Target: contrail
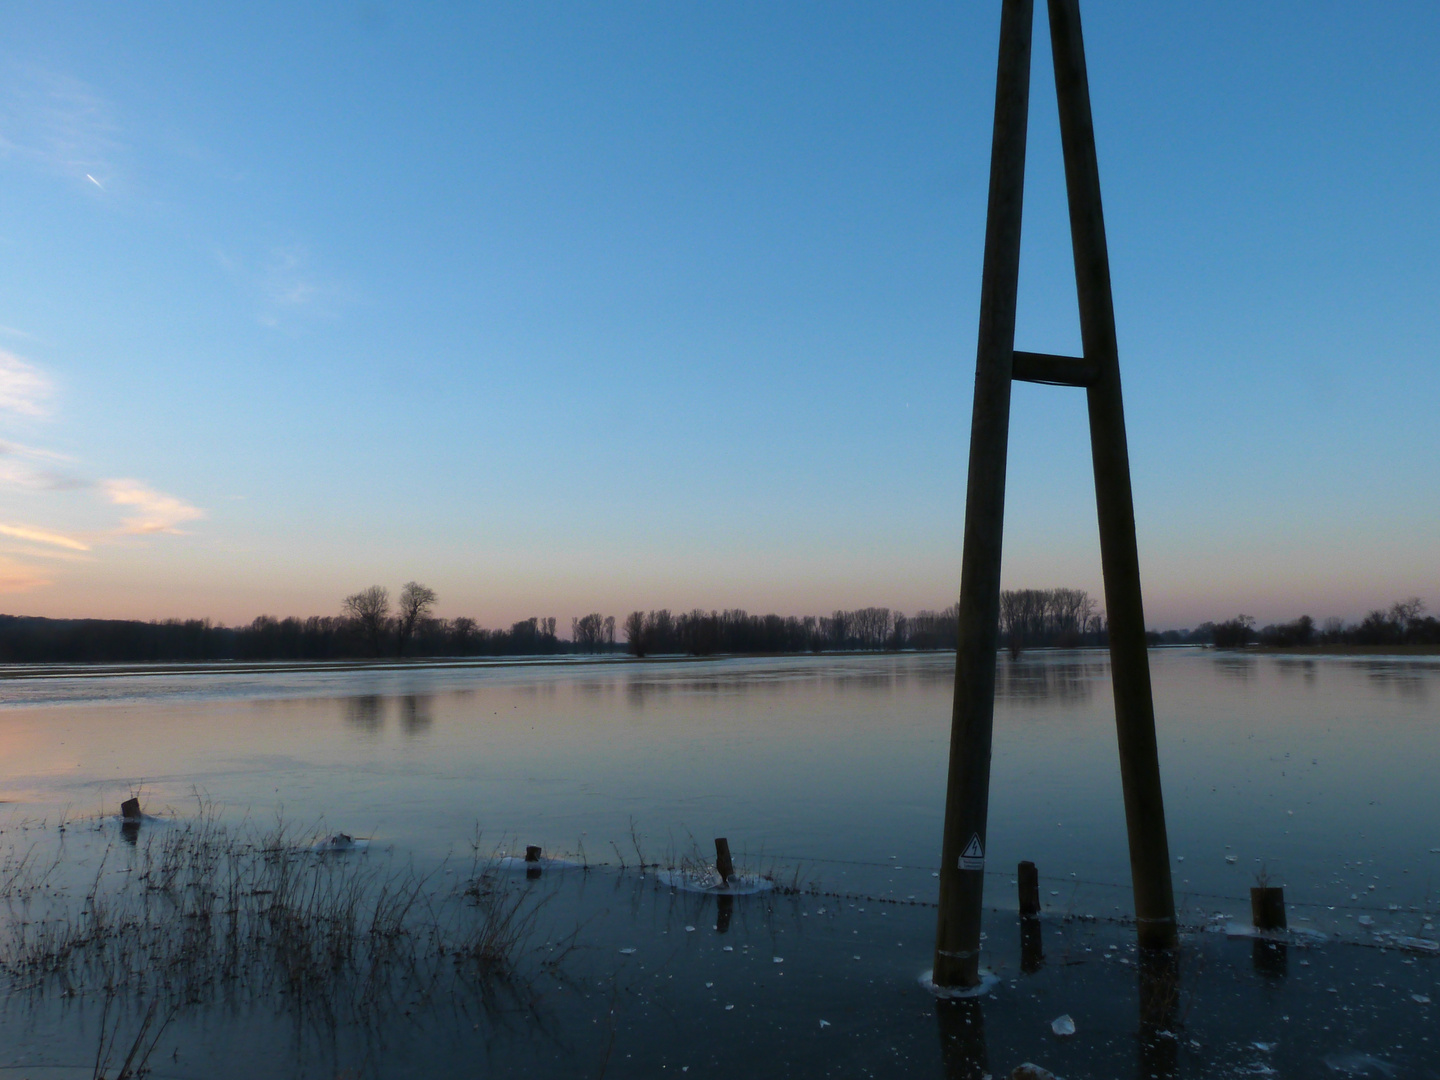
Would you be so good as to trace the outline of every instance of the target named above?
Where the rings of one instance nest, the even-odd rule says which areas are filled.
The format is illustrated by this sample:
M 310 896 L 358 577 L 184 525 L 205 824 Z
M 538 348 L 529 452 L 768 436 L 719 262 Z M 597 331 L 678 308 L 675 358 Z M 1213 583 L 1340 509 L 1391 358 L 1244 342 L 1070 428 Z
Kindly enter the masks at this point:
M 87 173 L 85 177 L 103 191 L 105 190 L 102 184 L 91 175 Z

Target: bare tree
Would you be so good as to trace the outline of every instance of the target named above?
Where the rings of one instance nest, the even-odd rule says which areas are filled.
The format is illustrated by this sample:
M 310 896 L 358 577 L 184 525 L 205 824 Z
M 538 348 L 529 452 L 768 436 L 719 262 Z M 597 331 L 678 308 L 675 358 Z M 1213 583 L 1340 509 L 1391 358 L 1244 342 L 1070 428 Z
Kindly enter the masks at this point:
M 428 616 L 438 599 L 436 591 L 411 580 L 402 587 L 399 600 L 399 612 L 397 620 L 398 644 L 398 654 L 403 655 L 407 645 L 421 621 Z
M 643 657 L 647 650 L 645 619 L 644 612 L 634 611 L 626 617 L 624 624 L 624 630 L 631 652 L 638 657 Z
M 368 643 L 372 655 L 379 655 L 381 643 L 388 623 L 390 602 L 387 588 L 376 585 L 345 598 L 342 603 L 342 609 L 346 617 L 352 620 Z
M 588 652 L 599 652 L 605 643 L 606 621 L 599 613 L 592 613 L 585 616 L 572 619 L 572 641 L 576 650 Z M 614 622 L 613 617 L 609 620 L 610 633 L 613 637 Z

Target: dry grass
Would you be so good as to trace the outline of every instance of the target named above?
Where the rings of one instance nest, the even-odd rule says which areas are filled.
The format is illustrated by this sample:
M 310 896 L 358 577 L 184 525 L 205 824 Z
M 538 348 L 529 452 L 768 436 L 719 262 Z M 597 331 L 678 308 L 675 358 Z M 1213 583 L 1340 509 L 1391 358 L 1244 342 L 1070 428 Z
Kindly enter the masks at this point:
M 35 845 L 0 859 L 0 974 L 14 989 L 61 996 L 94 995 L 153 1003 L 117 1076 L 138 1075 L 146 1052 L 177 1010 L 214 1001 L 277 999 L 291 1012 L 323 1026 L 371 1022 L 405 1002 L 429 999 L 462 981 L 470 991 L 520 993 L 515 966 L 543 901 L 523 881 L 500 871 L 476 848 L 468 874 L 447 875 L 444 865 L 429 875 L 395 867 L 385 856 L 315 851 L 315 836 L 298 834 L 282 821 L 267 829 L 223 824 L 213 807 L 203 804 L 189 820 L 143 827 L 134 846 L 114 840 L 105 848 L 88 886 L 70 891 L 44 887 L 55 867 L 38 865 Z M 106 1075 L 111 1054 L 97 1052 L 95 1076 Z M 102 1032 L 102 1047 L 115 1048 L 116 1032 Z

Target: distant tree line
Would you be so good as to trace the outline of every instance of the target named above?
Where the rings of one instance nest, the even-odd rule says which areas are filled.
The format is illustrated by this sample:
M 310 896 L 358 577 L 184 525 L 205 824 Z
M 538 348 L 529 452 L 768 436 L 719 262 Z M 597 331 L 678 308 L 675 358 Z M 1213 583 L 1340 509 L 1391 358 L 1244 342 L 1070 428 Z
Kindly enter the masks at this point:
M 660 654 L 793 653 L 864 650 L 954 650 L 958 635 L 958 607 L 907 614 L 882 607 L 837 610 L 828 616 L 752 615 L 741 609 L 631 612 L 618 627 L 615 618 L 593 613 L 572 619 L 570 641 L 558 637 L 555 617 L 530 617 L 503 629 L 484 629 L 473 618 L 434 618 L 435 591 L 412 581 L 403 587 L 393 608 L 388 590 L 377 585 L 343 598 L 340 615 L 281 619 L 262 614 L 246 626 L 229 627 L 204 620 L 137 621 L 0 616 L 0 663 L 129 663 L 215 661 L 330 660 L 395 657 L 470 657 L 627 651 L 636 656 Z M 1149 633 L 1151 645 L 1202 644 L 1218 647 L 1336 645 L 1388 646 L 1440 644 L 1440 620 L 1425 614 L 1425 603 L 1414 597 L 1371 612 L 1355 624 L 1332 618 L 1319 625 L 1309 616 L 1256 629 L 1256 619 L 1246 615 L 1189 629 Z M 1001 643 L 1015 654 L 1026 648 L 1102 646 L 1108 642 L 1105 619 L 1083 589 L 1010 589 L 1001 593 L 999 632 Z
M 1357 624 L 1333 617 L 1318 625 L 1310 615 L 1303 615 L 1293 621 L 1256 628 L 1256 621 L 1252 616 L 1241 614 L 1219 623 L 1207 622 L 1193 629 L 1150 632 L 1150 644 L 1206 644 L 1221 648 L 1241 648 L 1256 644 L 1271 647 L 1298 647 L 1322 645 L 1394 646 L 1440 644 L 1440 620 L 1425 614 L 1425 603 L 1417 597 L 1393 603 L 1390 608 L 1372 610 Z
M 1024 648 L 1041 647 L 1076 647 L 1107 644 L 1108 638 L 1104 616 L 1098 613 L 1095 603 L 1085 590 L 1065 588 L 1005 590 L 1000 595 L 1000 634 L 1002 643 L 1017 657 Z
M 376 585 L 344 598 L 340 615 L 281 619 L 263 614 L 244 626 L 215 625 L 209 620 L 141 621 L 0 616 L 0 663 L 135 663 L 217 661 L 330 660 L 394 657 L 538 655 L 614 648 L 614 620 L 594 613 L 572 622 L 572 629 L 584 626 L 584 635 L 571 642 L 557 638 L 555 617 L 534 617 L 514 623 L 507 629 L 485 630 L 472 618 L 438 619 L 431 614 L 437 598 L 435 591 L 412 580 L 403 587 L 393 610 L 388 589 Z
M 725 653 L 789 653 L 866 650 L 940 650 L 956 648 L 958 632 L 958 608 L 953 605 L 940 611 L 923 610 L 911 616 L 883 607 L 837 610 L 828 616 L 805 616 L 753 615 L 739 608 L 720 611 L 697 609 L 676 615 L 667 609 L 631 612 L 622 625 L 629 653 L 638 656 L 669 653 L 703 656 Z

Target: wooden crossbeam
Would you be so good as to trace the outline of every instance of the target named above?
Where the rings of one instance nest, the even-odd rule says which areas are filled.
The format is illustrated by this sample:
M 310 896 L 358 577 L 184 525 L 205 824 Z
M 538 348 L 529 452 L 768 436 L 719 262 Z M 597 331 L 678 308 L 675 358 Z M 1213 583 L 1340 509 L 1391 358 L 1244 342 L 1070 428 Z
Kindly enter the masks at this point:
M 1061 386 L 1088 387 L 1094 384 L 1098 375 L 1098 364 L 1084 358 L 1020 351 L 1013 352 L 1012 378 L 1021 381 Z

